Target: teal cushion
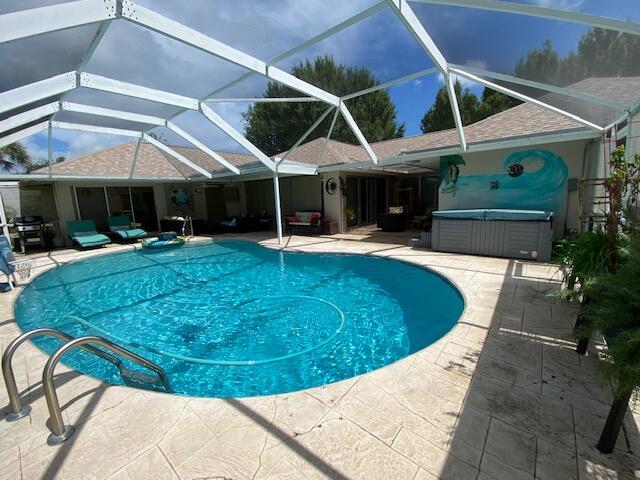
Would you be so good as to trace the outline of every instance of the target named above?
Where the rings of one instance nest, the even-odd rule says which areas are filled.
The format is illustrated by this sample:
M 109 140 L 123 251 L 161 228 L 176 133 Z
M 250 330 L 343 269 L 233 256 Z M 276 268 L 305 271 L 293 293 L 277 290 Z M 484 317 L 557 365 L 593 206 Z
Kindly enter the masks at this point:
M 116 230 L 116 233 L 120 235 L 123 238 L 139 238 L 147 236 L 147 232 L 141 229 L 135 228 L 130 228 L 128 229 Z
M 91 246 L 102 245 L 106 244 L 111 243 L 110 239 L 104 235 L 96 233 L 92 235 L 74 236 L 73 238 L 79 245 L 84 246 Z

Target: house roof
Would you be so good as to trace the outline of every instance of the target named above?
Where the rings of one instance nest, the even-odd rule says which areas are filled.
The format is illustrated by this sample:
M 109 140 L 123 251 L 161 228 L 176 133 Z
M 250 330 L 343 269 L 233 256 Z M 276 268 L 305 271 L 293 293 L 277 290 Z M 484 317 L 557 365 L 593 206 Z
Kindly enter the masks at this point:
M 542 142 L 544 135 L 575 131 L 589 131 L 584 125 L 563 115 L 530 103 L 524 103 L 463 128 L 468 145 L 507 140 L 522 137 L 540 136 Z M 135 142 L 128 142 L 107 148 L 53 165 L 52 172 L 57 175 L 112 176 L 116 177 L 129 176 L 136 146 Z M 288 162 L 320 166 L 328 166 L 364 162 L 370 159 L 362 146 L 318 138 L 301 145 L 286 158 Z M 372 143 L 371 148 L 379 158 L 391 158 L 407 153 L 442 149 L 458 146 L 459 142 L 456 128 Z M 141 143 L 133 177 L 158 177 L 197 176 L 197 172 L 149 144 Z M 621 103 L 627 103 L 632 100 L 630 91 L 636 88 L 640 91 L 640 77 L 624 78 L 591 78 L 572 85 L 572 89 Z M 174 146 L 175 151 L 214 174 L 223 174 L 229 171 L 199 149 L 187 147 Z M 260 162 L 252 155 L 229 152 L 217 152 L 229 162 L 243 171 L 261 168 Z M 605 109 L 611 108 L 586 102 L 571 102 L 572 109 L 589 108 L 589 114 Z M 544 99 L 549 99 L 552 104 L 572 101 L 572 99 L 555 94 L 547 94 Z M 47 167 L 32 173 L 47 173 Z M 286 152 L 282 152 L 278 157 L 283 157 Z

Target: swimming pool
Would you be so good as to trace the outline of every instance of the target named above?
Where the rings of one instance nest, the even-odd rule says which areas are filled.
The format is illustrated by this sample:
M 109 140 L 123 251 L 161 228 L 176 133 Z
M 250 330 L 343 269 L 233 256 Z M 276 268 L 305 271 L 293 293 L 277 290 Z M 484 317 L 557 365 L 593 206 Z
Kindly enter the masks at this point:
M 161 365 L 167 372 L 173 392 L 191 396 L 240 397 L 287 392 L 334 382 L 379 368 L 421 349 L 439 339 L 455 325 L 465 306 L 461 295 L 448 281 L 431 271 L 394 260 L 358 255 L 277 252 L 246 241 L 202 242 L 163 251 L 138 250 L 100 256 L 57 267 L 36 277 L 15 301 L 15 318 L 24 331 L 45 327 L 57 328 L 73 336 L 98 335 L 109 339 Z M 67 366 L 114 384 L 124 383 L 115 366 L 79 350 L 62 359 Z M 60 345 L 56 339 L 40 338 L 34 343 L 50 354 Z M 139 370 L 138 366 L 128 365 L 131 370 Z

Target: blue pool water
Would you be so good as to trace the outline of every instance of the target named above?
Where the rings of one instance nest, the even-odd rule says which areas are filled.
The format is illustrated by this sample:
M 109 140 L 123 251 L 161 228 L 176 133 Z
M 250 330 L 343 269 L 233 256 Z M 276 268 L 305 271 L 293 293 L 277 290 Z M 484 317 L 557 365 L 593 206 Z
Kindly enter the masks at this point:
M 44 327 L 58 328 L 73 336 L 101 335 L 160 364 L 167 372 L 173 392 L 194 396 L 238 397 L 287 392 L 330 383 L 379 368 L 427 346 L 451 329 L 464 309 L 463 298 L 451 284 L 431 271 L 397 261 L 357 255 L 282 253 L 243 240 L 199 243 L 161 251 L 135 251 L 101 256 L 61 266 L 37 276 L 16 301 L 15 316 L 23 331 Z M 70 367 L 115 384 L 124 382 L 115 366 L 79 350 L 63 358 Z M 35 341 L 44 351 L 51 352 L 60 344 L 54 339 L 39 339 Z M 141 368 L 128 364 L 133 371 Z

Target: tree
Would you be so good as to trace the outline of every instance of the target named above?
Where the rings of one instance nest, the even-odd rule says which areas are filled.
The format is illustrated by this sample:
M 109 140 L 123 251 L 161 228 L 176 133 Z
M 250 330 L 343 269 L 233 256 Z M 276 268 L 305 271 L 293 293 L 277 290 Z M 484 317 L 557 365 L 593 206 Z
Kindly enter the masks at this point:
M 26 150 L 21 144 L 16 142 L 0 148 L 0 168 L 5 171 L 11 171 L 17 168 L 26 167 L 29 163 L 29 156 Z
M 420 127 L 423 133 L 454 128 L 455 124 L 450 103 L 447 87 L 443 86 L 438 91 L 433 105 L 429 109 L 422 118 Z M 462 88 L 461 81 L 457 80 L 454 84 L 454 88 L 463 124 L 467 125 L 477 120 L 480 103 L 476 95 L 470 91 L 467 87 Z
M 526 58 L 521 58 L 515 68 L 515 76 L 539 82 L 549 82 L 550 79 L 557 79 L 560 68 L 560 60 L 559 55 L 554 49 L 550 40 L 546 40 L 541 50 L 532 50 L 528 52 Z
M 520 101 L 496 91 L 485 88 L 480 100 L 469 88 L 463 87 L 459 80 L 455 80 L 454 87 L 463 125 L 471 124 L 519 104 Z M 455 124 L 446 86 L 442 86 L 437 93 L 434 103 L 423 117 L 420 126 L 423 133 L 454 128 Z
M 497 91 L 488 88 L 484 88 L 480 105 L 478 109 L 478 117 L 476 121 L 478 121 L 498 113 L 516 106 L 523 102 L 521 101 Z
M 321 102 L 269 103 L 253 104 L 243 116 L 246 137 L 269 156 L 288 150 L 322 114 L 328 107 Z M 293 66 L 290 72 L 296 77 L 336 95 L 341 96 L 380 84 L 367 69 L 350 67 L 335 63 L 331 56 L 322 56 L 311 60 L 306 60 Z M 396 109 L 387 90 L 379 90 L 347 101 L 348 108 L 367 140 L 372 142 L 404 136 L 404 125 L 396 121 Z M 354 144 L 358 143 L 350 128 L 339 115 L 332 133 L 332 139 Z M 300 93 L 276 82 L 269 82 L 263 95 L 267 98 L 288 97 L 299 97 Z M 329 114 L 318 127 L 308 136 L 307 142 L 326 135 L 333 116 Z
M 581 37 L 576 51 L 571 52 L 563 58 L 556 52 L 550 40 L 546 40 L 541 49 L 535 49 L 528 52 L 526 56 L 521 58 L 515 68 L 515 73 L 518 77 L 555 85 L 566 86 L 589 77 L 603 77 L 636 76 L 640 75 L 640 64 L 637 60 L 640 56 L 640 39 L 637 35 L 623 34 L 614 31 L 597 28 L 591 28 Z

